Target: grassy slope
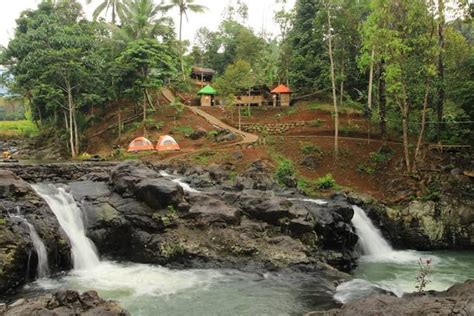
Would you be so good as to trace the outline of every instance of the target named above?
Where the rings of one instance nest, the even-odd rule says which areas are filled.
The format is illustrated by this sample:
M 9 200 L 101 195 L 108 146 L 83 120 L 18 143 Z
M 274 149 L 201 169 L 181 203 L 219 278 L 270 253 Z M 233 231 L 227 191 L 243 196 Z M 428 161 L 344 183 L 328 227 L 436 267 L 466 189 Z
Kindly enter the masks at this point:
M 36 125 L 32 122 L 28 120 L 21 120 L 19 121 L 0 121 L 0 139 L 8 139 L 15 138 L 32 137 L 38 135 L 39 131 Z

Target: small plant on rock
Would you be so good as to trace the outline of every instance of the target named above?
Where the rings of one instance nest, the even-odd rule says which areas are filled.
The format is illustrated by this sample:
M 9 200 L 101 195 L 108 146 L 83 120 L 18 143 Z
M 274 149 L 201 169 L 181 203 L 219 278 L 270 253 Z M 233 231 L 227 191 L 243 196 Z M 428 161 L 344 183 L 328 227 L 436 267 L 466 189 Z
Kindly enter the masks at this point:
M 424 291 L 426 287 L 431 281 L 429 278 L 431 274 L 431 266 L 432 260 L 430 259 L 424 260 L 420 258 L 418 263 L 419 265 L 419 270 L 418 274 L 416 278 L 416 284 L 415 288 L 417 289 L 418 294 L 422 294 Z
M 318 188 L 322 190 L 334 188 L 336 186 L 336 182 L 335 180 L 329 172 L 328 174 L 324 176 L 317 179 L 316 180 L 316 184 Z
M 282 159 L 279 163 L 276 172 L 276 179 L 279 184 L 284 185 L 291 187 L 295 186 L 296 182 L 295 178 L 296 172 L 294 165 L 292 161 L 287 159 Z

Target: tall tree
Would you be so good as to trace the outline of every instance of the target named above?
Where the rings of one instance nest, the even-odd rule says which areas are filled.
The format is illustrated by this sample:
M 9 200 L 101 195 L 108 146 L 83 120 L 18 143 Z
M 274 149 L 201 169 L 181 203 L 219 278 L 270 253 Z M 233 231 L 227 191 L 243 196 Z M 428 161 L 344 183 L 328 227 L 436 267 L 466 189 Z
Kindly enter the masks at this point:
M 179 8 L 179 32 L 180 52 L 180 56 L 181 70 L 184 77 L 184 51 L 182 41 L 183 15 L 188 21 L 188 12 L 201 13 L 205 12 L 206 8 L 205 6 L 194 3 L 194 0 L 170 0 L 169 4 L 160 6 L 160 10 L 166 12 L 174 8 Z
M 81 7 L 76 1 L 61 1 L 56 4 L 49 2 L 44 2 L 40 4 L 37 10 L 24 12 L 17 21 L 18 25 L 15 34 L 2 58 L 4 64 L 8 65 L 9 72 L 14 76 L 15 84 L 31 101 L 34 118 L 39 121 L 45 120 L 58 127 L 63 127 L 67 129 L 69 136 L 68 145 L 72 158 L 80 152 L 81 144 L 81 116 L 92 104 L 103 102 L 100 75 L 105 69 L 104 64 L 105 60 L 99 39 L 101 39 L 100 24 L 83 20 Z
M 438 0 L 437 6 L 438 10 L 438 36 L 439 50 L 437 70 L 438 74 L 437 95 L 436 102 L 437 124 L 437 140 L 440 141 L 443 117 L 443 112 L 445 100 L 445 70 L 444 61 L 445 39 L 445 26 L 446 22 L 445 13 L 445 0 Z
M 94 11 L 93 13 L 93 17 L 95 20 L 105 11 L 106 16 L 109 11 L 111 12 L 112 24 L 116 24 L 117 20 L 117 16 L 118 17 L 122 20 L 123 20 L 125 8 L 125 0 L 103 0 L 97 7 Z M 86 3 L 89 4 L 93 1 L 91 0 L 86 0 Z
M 366 29 L 372 33 L 364 38 L 366 51 L 371 51 L 375 47 L 375 59 L 383 64 L 384 73 L 383 78 L 386 85 L 386 92 L 387 100 L 398 112 L 401 118 L 402 131 L 403 135 L 404 160 L 407 171 L 411 171 L 409 118 L 414 116 L 414 112 L 419 109 L 421 104 L 426 104 L 427 79 L 432 68 L 433 58 L 433 48 L 435 44 L 432 40 L 433 36 L 430 32 L 430 26 L 431 22 L 430 11 L 425 0 L 372 0 L 372 11 L 367 21 Z
M 137 89 L 141 91 L 142 97 L 142 108 L 144 133 L 146 133 L 147 111 L 148 105 L 152 106 L 149 90 L 158 88 L 162 86 L 166 78 L 171 78 L 175 70 L 172 56 L 166 46 L 159 43 L 155 40 L 151 39 L 138 40 L 128 43 L 127 47 L 122 53 L 118 60 L 118 62 L 130 65 L 135 70 L 134 78 L 136 78 L 134 85 Z
M 173 25 L 170 19 L 162 17 L 161 14 L 160 7 L 154 4 L 154 0 L 129 0 L 126 4 L 124 11 L 123 22 L 121 27 L 117 29 L 117 32 L 124 41 L 131 41 L 139 39 L 148 39 L 153 38 L 155 39 L 159 36 L 164 36 L 168 33 L 174 34 L 169 27 Z
M 332 91 L 334 110 L 334 127 L 335 131 L 334 138 L 334 151 L 336 159 L 337 159 L 339 151 L 338 146 L 339 121 L 339 115 L 337 95 L 336 89 L 336 85 L 335 66 L 333 50 L 333 37 L 332 16 L 332 7 L 328 0 L 327 2 L 324 3 L 326 11 L 327 21 L 327 42 L 328 52 L 330 63 L 330 71 L 331 77 Z

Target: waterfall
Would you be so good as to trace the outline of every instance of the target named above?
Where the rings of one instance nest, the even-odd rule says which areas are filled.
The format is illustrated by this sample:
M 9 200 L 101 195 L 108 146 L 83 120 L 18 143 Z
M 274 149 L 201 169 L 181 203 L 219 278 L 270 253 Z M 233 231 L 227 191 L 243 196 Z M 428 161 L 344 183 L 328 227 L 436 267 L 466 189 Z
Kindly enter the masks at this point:
M 361 248 L 364 255 L 376 255 L 387 254 L 393 252 L 392 248 L 389 244 L 383 237 L 379 229 L 376 228 L 371 221 L 364 211 L 360 207 L 353 205 L 354 215 L 352 219 L 352 224 L 353 224 L 360 239 L 359 244 Z
M 37 254 L 38 259 L 37 274 L 39 278 L 43 278 L 49 275 L 49 268 L 47 252 L 46 248 L 43 242 L 38 235 L 34 226 L 26 221 L 26 223 L 29 228 L 29 234 L 33 244 L 33 246 Z
M 20 214 L 20 210 L 18 207 L 16 215 L 11 215 L 11 217 L 19 220 L 23 223 L 28 227 L 29 235 L 33 245 L 35 251 L 37 255 L 38 262 L 37 269 L 37 278 L 43 278 L 49 275 L 49 268 L 47 251 L 45 246 L 43 242 L 39 236 L 34 226 L 27 221 L 27 219 Z
M 37 184 L 32 186 L 37 193 L 44 199 L 57 218 L 60 225 L 68 237 L 71 244 L 74 269 L 82 270 L 92 268 L 99 264 L 99 259 L 94 245 L 91 240 L 86 237 L 84 226 L 82 218 L 82 214 L 71 194 L 67 192 L 64 188 L 58 187 L 51 184 Z

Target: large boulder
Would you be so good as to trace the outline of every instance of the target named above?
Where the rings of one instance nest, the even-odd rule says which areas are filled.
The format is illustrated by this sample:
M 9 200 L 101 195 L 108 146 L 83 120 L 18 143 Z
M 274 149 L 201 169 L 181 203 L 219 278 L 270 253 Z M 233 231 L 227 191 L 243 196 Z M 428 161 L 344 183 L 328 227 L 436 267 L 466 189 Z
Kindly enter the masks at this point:
M 290 216 L 290 209 L 293 205 L 292 202 L 285 198 L 273 197 L 260 201 L 253 201 L 256 203 L 249 203 L 245 205 L 244 210 L 245 214 L 251 218 L 261 220 L 274 225 L 278 225 L 282 224 L 282 221 L 286 219 Z
M 187 218 L 193 218 L 206 225 L 219 224 L 240 225 L 240 211 L 238 208 L 228 205 L 222 200 L 212 196 L 203 194 L 192 195 L 188 200 L 191 205 L 189 211 L 186 215 Z
M 180 185 L 173 182 L 169 179 L 161 176 L 155 171 L 145 166 L 142 162 L 136 161 L 127 161 L 118 165 L 112 169 L 110 178 L 114 191 L 125 197 L 135 197 L 147 205 L 154 210 L 167 208 L 169 206 L 176 208 L 184 201 L 184 192 Z
M 33 298 L 24 299 L 20 299 L 6 307 L 3 315 L 7 316 L 22 315 L 53 315 L 60 316 L 81 315 L 114 316 L 126 316 L 131 315 L 115 301 L 106 301 L 99 297 L 96 291 L 88 291 L 81 294 L 75 291 L 69 290 L 61 290 L 52 294 L 48 294 Z

